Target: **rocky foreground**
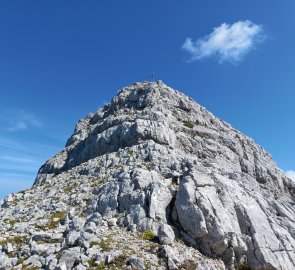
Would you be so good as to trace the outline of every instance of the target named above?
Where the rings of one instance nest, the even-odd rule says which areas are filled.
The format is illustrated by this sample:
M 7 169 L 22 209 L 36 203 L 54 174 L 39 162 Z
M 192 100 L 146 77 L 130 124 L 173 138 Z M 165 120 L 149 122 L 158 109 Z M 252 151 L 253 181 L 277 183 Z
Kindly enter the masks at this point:
M 249 138 L 214 116 L 190 98 L 158 81 L 152 82 L 135 83 L 119 91 L 109 105 L 79 121 L 73 134 L 62 151 L 45 163 L 40 169 L 34 185 L 31 189 L 7 196 L 4 201 L 0 201 L 0 256 L 0 269 L 39 269 L 58 270 L 75 269 L 194 269 L 203 270 L 240 269 L 270 270 L 274 269 L 295 270 L 295 185 L 275 164 L 270 155 Z

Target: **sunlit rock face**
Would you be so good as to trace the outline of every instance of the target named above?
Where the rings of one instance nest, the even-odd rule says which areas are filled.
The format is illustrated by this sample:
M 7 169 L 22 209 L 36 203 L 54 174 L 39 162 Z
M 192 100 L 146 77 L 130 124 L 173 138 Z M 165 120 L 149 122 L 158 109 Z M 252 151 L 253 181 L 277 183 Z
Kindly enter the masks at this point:
M 101 263 L 108 267 L 119 267 L 119 262 L 127 269 L 216 269 L 267 269 L 295 270 L 295 185 L 276 165 L 269 154 L 251 139 L 216 117 L 190 98 L 159 81 L 135 83 L 120 90 L 110 103 L 100 110 L 79 121 L 73 134 L 62 151 L 46 162 L 40 169 L 32 189 L 11 195 L 2 202 L 0 213 L 0 241 L 3 245 L 0 254 L 0 269 L 11 269 L 19 263 L 40 269 L 92 269 Z M 154 235 L 153 242 L 147 241 L 147 235 Z

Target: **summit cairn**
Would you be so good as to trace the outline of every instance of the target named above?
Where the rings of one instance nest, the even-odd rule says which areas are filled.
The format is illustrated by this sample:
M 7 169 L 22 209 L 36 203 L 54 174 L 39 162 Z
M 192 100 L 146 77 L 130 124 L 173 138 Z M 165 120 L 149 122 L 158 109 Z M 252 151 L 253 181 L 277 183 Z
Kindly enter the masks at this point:
M 72 136 L 68 140 L 64 149 L 45 163 L 40 169 L 32 188 L 6 197 L 0 204 L 0 269 L 63 269 L 188 269 L 205 270 L 238 269 L 271 270 L 295 270 L 295 185 L 276 165 L 269 154 L 251 139 L 216 117 L 190 98 L 159 81 L 155 82 L 138 82 L 124 88 L 102 109 L 79 121 Z

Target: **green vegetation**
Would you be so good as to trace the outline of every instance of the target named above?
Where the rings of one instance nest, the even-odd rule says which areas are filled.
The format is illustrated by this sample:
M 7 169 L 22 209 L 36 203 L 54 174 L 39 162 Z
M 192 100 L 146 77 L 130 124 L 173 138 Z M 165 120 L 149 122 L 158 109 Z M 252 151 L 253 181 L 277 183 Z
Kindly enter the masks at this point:
M 133 150 L 131 149 L 127 149 L 127 152 L 129 156 L 134 156 L 135 154 Z
M 150 230 L 148 230 L 144 232 L 141 238 L 143 240 L 151 241 L 155 241 L 157 238 L 155 234 Z
M 183 238 L 181 237 L 175 237 L 175 241 L 178 242 L 183 242 Z
M 56 228 L 59 223 L 63 220 L 65 219 L 66 215 L 66 211 L 64 210 L 59 212 L 58 212 L 52 215 L 52 216 L 47 225 L 48 229 L 52 229 Z
M 89 260 L 88 261 L 89 267 L 95 267 L 96 266 L 95 259 L 93 258 Z
M 113 259 L 115 260 L 110 264 L 110 269 L 123 269 L 121 270 L 125 269 L 127 258 L 128 260 L 128 257 L 124 255 L 120 255 L 122 256 L 119 256 Z
M 34 224 L 34 227 L 38 230 L 45 230 L 45 226 L 43 226 L 38 224 Z
M 61 251 L 60 253 L 59 251 L 56 255 L 57 260 L 59 261 L 61 259 L 62 255 Z
M 62 239 L 45 239 L 41 240 L 38 240 L 37 243 L 40 244 L 50 244 L 61 243 L 62 241 Z
M 106 269 L 106 266 L 104 262 L 101 262 L 97 265 L 94 258 L 93 258 L 89 260 L 88 259 L 89 269 L 96 270 L 101 270 Z
M 251 268 L 245 263 L 241 264 L 239 264 L 237 268 L 237 270 L 251 270 Z
M 103 240 L 99 242 L 91 242 L 90 244 L 90 248 L 94 247 L 95 246 L 99 246 L 102 250 L 103 252 L 110 251 L 111 249 L 111 245 L 112 239 L 109 235 L 106 240 Z
M 114 167 L 115 169 L 120 171 L 121 170 L 123 169 L 123 166 L 119 164 L 116 164 Z
M 17 265 L 23 264 L 25 260 L 24 258 L 19 258 L 17 261 Z
M 95 246 L 99 246 L 100 244 L 100 242 L 94 241 L 93 240 L 90 244 L 90 248 L 94 247 Z
M 186 261 L 182 264 L 180 268 L 182 269 L 189 270 L 193 270 L 197 269 L 198 264 L 196 262 L 189 260 Z
M 14 224 L 18 221 L 14 220 L 5 219 L 4 221 L 6 224 L 10 224 L 11 226 L 16 225 Z
M 10 259 L 11 258 L 14 257 L 15 253 L 14 251 L 10 251 L 12 252 L 8 252 L 7 255 Z
M 25 266 L 21 268 L 23 269 L 21 270 L 39 270 L 39 267 Z
M 109 181 L 105 178 L 101 178 L 103 179 L 98 179 L 92 180 L 91 185 L 91 187 L 95 187 L 101 185 L 102 185 L 108 182 Z
M 77 184 L 73 184 L 73 185 L 68 186 L 64 188 L 64 192 L 67 193 L 68 193 L 73 190 L 77 188 Z
M 22 194 L 23 194 L 30 189 L 25 189 L 18 192 Z
M 53 198 L 52 196 L 52 201 L 56 202 L 60 201 L 60 197 L 54 196 Z
M 111 249 L 110 244 L 108 241 L 102 241 L 97 245 L 99 245 L 103 252 L 108 251 L 112 250 Z
M 10 237 L 4 240 L 0 240 L 0 245 L 5 245 L 3 244 L 11 243 L 12 245 L 16 245 L 18 246 L 24 244 L 24 243 L 26 240 L 26 238 L 25 237 L 17 236 L 13 236 L 11 237 Z
M 52 187 L 52 185 L 48 183 L 44 184 L 43 183 L 43 188 L 47 190 L 51 189 Z
M 183 121 L 184 126 L 188 127 L 189 128 L 193 128 L 194 127 L 194 123 L 190 121 Z
M 100 262 L 97 266 L 96 268 L 97 270 L 101 270 L 106 269 L 106 266 L 104 262 Z
M 26 241 L 26 238 L 21 236 L 12 236 L 8 238 L 3 240 L 0 240 L 0 249 L 1 247 L 1 246 L 9 243 L 13 245 L 14 249 L 13 251 L 7 253 L 8 257 L 15 257 L 18 251 L 19 251 Z
M 64 220 L 66 216 L 66 211 L 64 210 L 53 214 L 49 219 L 48 223 L 46 225 L 42 225 L 36 224 L 34 225 L 36 229 L 42 230 L 45 231 L 47 230 L 56 228 L 60 222 Z
M 138 168 L 145 169 L 151 171 L 151 168 L 149 164 L 143 162 L 141 163 L 136 164 Z

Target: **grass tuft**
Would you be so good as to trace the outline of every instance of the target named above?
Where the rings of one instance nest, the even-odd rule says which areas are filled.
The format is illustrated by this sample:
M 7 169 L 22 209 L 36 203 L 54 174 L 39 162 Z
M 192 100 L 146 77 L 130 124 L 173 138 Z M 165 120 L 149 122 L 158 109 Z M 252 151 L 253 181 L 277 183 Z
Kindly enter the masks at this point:
M 190 121 L 183 121 L 184 126 L 188 127 L 189 128 L 193 128 L 194 127 L 194 123 Z
M 143 240 L 151 241 L 155 241 L 157 238 L 155 234 L 150 230 L 148 230 L 144 232 L 141 238 Z

